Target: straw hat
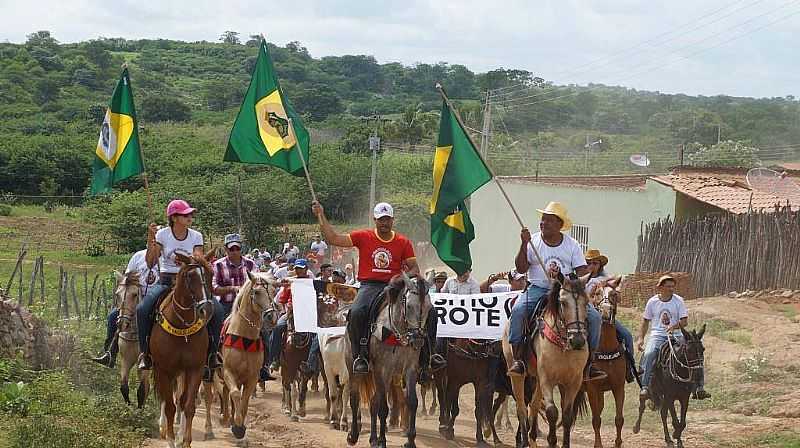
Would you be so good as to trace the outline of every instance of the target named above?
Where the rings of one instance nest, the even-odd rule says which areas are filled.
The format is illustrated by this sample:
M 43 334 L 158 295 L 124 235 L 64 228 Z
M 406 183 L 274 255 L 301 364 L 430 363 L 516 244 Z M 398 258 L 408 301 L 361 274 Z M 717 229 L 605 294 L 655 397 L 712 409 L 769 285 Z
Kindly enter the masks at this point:
M 594 260 L 599 260 L 601 265 L 604 266 L 608 263 L 608 258 L 604 255 L 597 249 L 590 249 L 585 253 L 585 258 L 587 262 Z
M 664 282 L 668 280 L 672 280 L 673 282 L 677 283 L 676 279 L 670 275 L 664 275 L 659 278 L 657 285 L 658 286 L 660 287 Z
M 572 221 L 568 216 L 566 209 L 562 203 L 553 201 L 548 204 L 545 209 L 537 209 L 538 212 L 542 214 L 548 214 L 556 216 L 562 220 L 563 224 L 560 231 L 565 231 L 571 229 L 572 225 Z

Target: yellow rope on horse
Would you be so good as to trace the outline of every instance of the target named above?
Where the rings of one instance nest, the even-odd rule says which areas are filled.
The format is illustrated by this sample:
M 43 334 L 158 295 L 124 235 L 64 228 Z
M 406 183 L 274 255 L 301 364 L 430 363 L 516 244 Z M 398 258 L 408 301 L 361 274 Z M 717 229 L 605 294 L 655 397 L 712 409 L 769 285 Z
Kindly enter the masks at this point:
M 174 327 L 166 318 L 162 316 L 160 320 L 160 325 L 163 330 L 172 335 L 180 337 L 187 337 L 192 335 L 198 332 L 202 329 L 205 324 L 205 320 L 202 318 L 198 318 L 190 327 L 182 329 Z

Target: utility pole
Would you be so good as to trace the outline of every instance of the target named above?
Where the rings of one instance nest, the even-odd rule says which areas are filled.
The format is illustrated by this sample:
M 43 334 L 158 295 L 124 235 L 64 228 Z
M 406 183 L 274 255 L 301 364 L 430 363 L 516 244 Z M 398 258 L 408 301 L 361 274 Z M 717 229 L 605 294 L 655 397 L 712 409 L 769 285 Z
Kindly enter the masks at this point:
M 587 133 L 586 137 L 585 150 L 585 154 L 584 173 L 586 175 L 588 175 L 588 158 L 590 147 L 590 137 Z
M 717 144 L 720 144 L 721 140 L 721 124 L 717 124 L 718 131 L 718 135 Z
M 485 161 L 487 160 L 487 156 L 489 141 L 489 135 L 491 127 L 491 114 L 490 91 L 487 90 L 485 100 L 485 104 L 483 120 L 483 125 L 481 133 L 480 152 Z
M 370 184 L 370 194 L 368 216 L 368 224 L 372 223 L 372 210 L 376 203 L 376 183 L 377 161 L 377 154 L 380 148 L 380 139 L 378 136 L 378 128 L 380 121 L 380 115 L 375 115 L 376 124 L 372 135 L 369 139 L 369 146 L 372 153 L 371 179 Z

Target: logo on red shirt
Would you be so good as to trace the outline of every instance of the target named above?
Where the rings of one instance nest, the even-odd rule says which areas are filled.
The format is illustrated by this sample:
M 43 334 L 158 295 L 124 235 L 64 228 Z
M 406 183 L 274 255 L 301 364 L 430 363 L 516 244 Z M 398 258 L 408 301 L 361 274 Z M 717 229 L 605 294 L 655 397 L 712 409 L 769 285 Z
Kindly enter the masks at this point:
M 376 269 L 381 272 L 392 272 L 388 269 L 390 265 L 392 260 L 392 256 L 390 252 L 386 249 L 382 247 L 378 247 L 372 254 L 373 264 Z

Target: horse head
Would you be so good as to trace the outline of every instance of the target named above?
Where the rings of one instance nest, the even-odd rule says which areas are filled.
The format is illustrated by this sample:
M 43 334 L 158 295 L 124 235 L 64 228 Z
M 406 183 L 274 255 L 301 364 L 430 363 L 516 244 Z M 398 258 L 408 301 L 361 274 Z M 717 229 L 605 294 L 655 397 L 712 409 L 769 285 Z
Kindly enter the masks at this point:
M 115 302 L 119 304 L 119 316 L 118 327 L 120 332 L 125 332 L 132 331 L 135 323 L 136 309 L 140 299 L 140 280 L 138 272 L 129 272 L 123 275 L 116 271 L 114 272 L 117 282 L 117 286 L 114 292 Z
M 585 285 L 589 278 L 588 274 L 580 278 L 574 275 L 564 277 L 560 277 L 560 288 L 554 288 L 558 294 L 557 299 L 558 315 L 560 320 L 564 322 L 565 326 L 567 342 L 570 348 L 574 350 L 581 350 L 585 345 L 587 340 L 586 309 L 588 302 L 588 297 L 585 290 Z
M 682 328 L 680 329 L 684 339 L 685 363 L 689 368 L 691 375 L 691 381 L 697 383 L 700 378 L 704 363 L 704 346 L 702 341 L 706 328 L 706 324 L 704 324 L 699 331 L 694 330 L 688 331 Z
M 210 265 L 204 257 L 199 257 L 185 254 L 177 251 L 175 255 L 177 262 L 181 263 L 181 267 L 175 278 L 174 300 L 180 305 L 185 306 L 194 305 L 209 316 L 213 309 L 211 300 L 212 296 L 211 289 L 211 285 L 212 273 Z
M 391 328 L 404 345 L 412 345 L 415 349 L 419 349 L 425 341 L 427 335 L 426 322 L 428 314 L 432 306 L 428 292 L 429 286 L 423 278 L 419 277 L 411 278 L 404 273 L 395 277 L 391 280 L 387 290 L 387 295 L 389 300 L 388 309 Z
M 602 317 L 603 323 L 611 324 L 611 325 L 615 324 L 618 302 L 619 304 L 619 293 L 618 288 L 621 282 L 621 277 L 615 277 L 608 280 L 602 284 L 595 290 L 595 294 L 601 294 L 602 296 L 597 306 Z
M 278 287 L 277 280 L 269 273 L 252 273 L 248 272 L 248 276 L 251 283 L 249 294 L 250 301 L 257 311 L 262 317 L 262 328 L 267 329 L 272 329 L 277 323 L 279 313 L 274 300 Z

